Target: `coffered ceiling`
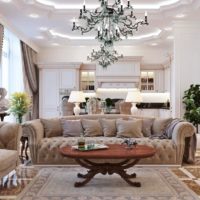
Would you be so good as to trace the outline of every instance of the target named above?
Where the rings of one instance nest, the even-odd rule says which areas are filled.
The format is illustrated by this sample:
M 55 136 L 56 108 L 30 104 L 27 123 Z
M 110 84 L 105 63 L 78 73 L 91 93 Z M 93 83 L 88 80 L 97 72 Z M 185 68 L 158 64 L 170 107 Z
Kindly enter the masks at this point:
M 83 0 L 0 0 L 0 15 L 8 21 L 16 29 L 24 34 L 28 38 L 40 47 L 52 46 L 81 45 L 95 45 L 98 43 L 94 40 L 95 34 L 93 33 L 89 33 L 82 36 L 78 31 L 72 33 L 72 19 L 79 16 L 79 10 L 83 4 Z M 200 0 L 130 0 L 135 9 L 135 13 L 138 18 L 144 18 L 144 11 L 148 11 L 149 26 L 141 27 L 139 31 L 134 36 L 119 43 L 119 45 L 134 45 L 143 44 L 153 46 L 169 46 L 173 44 L 173 32 L 172 25 L 174 20 L 185 20 L 189 18 L 196 18 L 200 19 Z M 93 9 L 99 6 L 99 0 L 85 0 L 87 8 Z M 109 4 L 113 3 L 113 0 L 108 0 Z M 123 0 L 123 4 L 127 4 L 127 0 Z

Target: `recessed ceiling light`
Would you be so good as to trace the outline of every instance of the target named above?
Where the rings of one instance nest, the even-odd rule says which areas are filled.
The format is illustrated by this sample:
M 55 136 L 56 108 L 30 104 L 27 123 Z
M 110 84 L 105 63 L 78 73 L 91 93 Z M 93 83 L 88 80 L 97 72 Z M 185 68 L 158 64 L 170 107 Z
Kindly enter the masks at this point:
M 151 46 L 157 46 L 159 44 L 157 43 L 151 43 Z
M 0 0 L 0 1 L 5 3 L 9 3 L 13 0 Z
M 29 13 L 29 17 L 34 18 L 39 18 L 39 15 L 34 13 L 30 14 Z
M 174 39 L 174 36 L 168 36 L 167 39 L 172 40 Z
M 178 14 L 174 17 L 179 18 L 183 18 L 187 15 L 183 14 Z
M 40 39 L 41 40 L 45 38 L 42 36 L 36 36 L 36 39 Z
M 49 29 L 46 27 L 40 27 L 39 29 L 42 31 L 47 31 Z
M 165 27 L 164 30 L 168 31 L 172 31 L 172 27 Z
M 51 43 L 52 46 L 59 46 L 59 44 L 57 43 Z

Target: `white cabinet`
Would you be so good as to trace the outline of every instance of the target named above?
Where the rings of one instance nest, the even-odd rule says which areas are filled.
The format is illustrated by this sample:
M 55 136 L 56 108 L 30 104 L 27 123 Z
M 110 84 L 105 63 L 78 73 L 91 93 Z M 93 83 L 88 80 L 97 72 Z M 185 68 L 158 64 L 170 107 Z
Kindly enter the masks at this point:
M 51 67 L 52 68 L 41 68 L 40 71 L 40 117 L 48 118 L 60 116 L 61 112 L 61 100 L 63 95 L 69 95 L 70 91 L 75 90 L 79 90 L 79 68 L 77 71 L 77 68 L 73 69 L 68 69 L 60 68 L 56 69 Z M 68 94 L 63 93 L 63 91 L 68 91 Z
M 159 117 L 159 109 L 139 109 L 139 115 L 143 117 L 156 117 L 154 118 Z
M 155 89 L 155 72 L 153 71 L 141 71 L 141 91 L 154 91 Z
M 159 109 L 159 117 L 162 118 L 170 118 L 171 116 L 171 110 L 165 109 Z
M 142 71 L 141 72 L 141 91 L 146 92 L 164 92 L 164 71 L 162 70 L 144 70 Z
M 155 70 L 155 92 L 164 92 L 164 70 Z
M 144 117 L 148 117 L 163 118 L 170 118 L 171 116 L 171 111 L 167 109 L 139 109 L 138 111 L 138 115 Z
M 46 70 L 42 70 L 40 74 L 40 117 L 49 117 L 58 116 L 59 114 L 58 110 L 59 100 L 59 71 L 55 69 L 44 69 Z

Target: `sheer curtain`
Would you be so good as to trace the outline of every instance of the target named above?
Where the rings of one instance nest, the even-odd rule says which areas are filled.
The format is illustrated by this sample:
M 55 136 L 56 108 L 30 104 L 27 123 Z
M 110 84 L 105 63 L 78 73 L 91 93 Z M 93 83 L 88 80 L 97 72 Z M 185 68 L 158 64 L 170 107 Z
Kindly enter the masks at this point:
M 4 28 L 2 24 L 0 24 L 0 76 L 2 76 L 1 72 L 2 66 L 2 56 L 3 42 L 4 32 Z M 1 86 L 1 82 L 0 84 Z
M 3 52 L 2 53 L 2 59 L 1 78 L 0 76 L 1 82 L 1 87 L 5 87 L 8 92 L 7 97 L 5 98 L 9 98 L 12 93 L 16 92 L 20 92 L 24 91 L 23 75 L 22 66 L 22 56 L 21 51 L 20 40 L 12 33 L 9 30 L 5 29 L 4 32 Z M 14 116 L 10 116 L 5 118 L 5 121 L 14 121 L 16 120 L 12 117 Z

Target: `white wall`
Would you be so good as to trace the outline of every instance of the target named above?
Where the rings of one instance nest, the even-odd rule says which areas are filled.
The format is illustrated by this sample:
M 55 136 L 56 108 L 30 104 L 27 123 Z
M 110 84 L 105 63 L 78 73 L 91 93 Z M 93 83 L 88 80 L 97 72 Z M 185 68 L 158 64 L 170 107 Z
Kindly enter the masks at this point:
M 177 22 L 174 26 L 175 41 L 174 42 L 174 62 L 172 66 L 172 103 L 173 117 L 183 117 L 185 110 L 182 103 L 182 99 L 185 90 L 189 89 L 191 84 L 200 84 L 200 25 L 199 21 L 188 21 L 184 22 Z
M 87 46 L 68 46 L 64 47 L 54 47 L 42 49 L 41 50 L 39 54 L 38 62 L 40 63 L 53 62 L 84 62 L 84 63 L 88 62 L 87 60 L 87 56 L 91 53 L 92 49 L 97 49 L 97 47 Z M 152 47 L 146 46 L 131 46 L 133 47 L 127 46 L 116 46 L 116 49 L 120 55 L 121 53 L 125 56 L 142 56 L 142 64 L 147 64 L 145 63 L 152 64 L 161 64 L 165 62 L 168 58 L 167 59 L 167 54 L 169 50 L 165 48 Z

